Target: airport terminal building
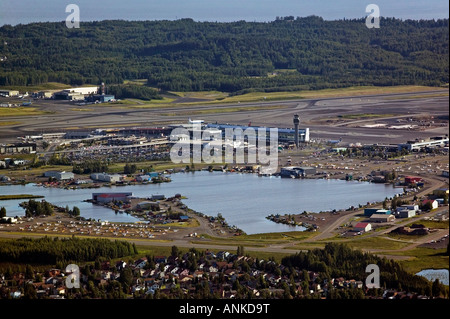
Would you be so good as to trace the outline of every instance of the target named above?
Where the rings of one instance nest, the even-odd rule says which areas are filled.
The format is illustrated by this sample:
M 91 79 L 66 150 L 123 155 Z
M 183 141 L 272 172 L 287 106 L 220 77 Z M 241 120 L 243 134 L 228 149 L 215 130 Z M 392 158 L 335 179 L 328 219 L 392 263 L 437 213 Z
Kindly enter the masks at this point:
M 270 133 L 270 128 L 261 127 L 255 126 L 233 125 L 225 124 L 207 124 L 206 127 L 210 129 L 216 129 L 221 130 L 223 135 L 225 135 L 225 129 L 229 128 L 230 129 L 241 129 L 244 131 L 249 128 L 254 129 L 256 133 L 260 129 L 265 129 L 268 137 Z M 289 128 L 278 128 L 278 139 L 280 143 L 291 143 L 295 142 L 295 129 Z M 310 142 L 310 135 L 309 128 L 305 128 L 303 129 L 299 129 L 299 142 Z

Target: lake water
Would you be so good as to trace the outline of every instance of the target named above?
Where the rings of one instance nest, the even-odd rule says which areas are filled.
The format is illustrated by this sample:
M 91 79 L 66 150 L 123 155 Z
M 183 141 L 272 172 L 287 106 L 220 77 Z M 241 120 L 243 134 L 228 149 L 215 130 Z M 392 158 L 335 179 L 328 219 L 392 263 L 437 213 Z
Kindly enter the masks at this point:
M 440 283 L 447 285 L 449 285 L 449 270 L 445 269 L 425 269 L 416 274 L 417 275 L 422 276 L 429 280 L 433 282 L 437 279 L 439 279 Z
M 45 196 L 46 200 L 58 206 L 80 207 L 82 217 L 121 222 L 132 222 L 138 219 L 126 214 L 116 214 L 112 210 L 82 201 L 92 198 L 92 192 L 132 192 L 133 196 L 144 197 L 149 197 L 153 194 L 163 194 L 168 198 L 178 193 L 189 198 L 182 201 L 194 210 L 210 216 L 216 216 L 220 212 L 230 225 L 235 225 L 249 234 L 271 232 L 281 232 L 301 229 L 274 223 L 264 218 L 271 214 L 293 214 L 305 211 L 318 212 L 344 208 L 381 200 L 403 192 L 402 188 L 395 188 L 389 185 L 352 181 L 313 179 L 282 179 L 278 177 L 260 177 L 255 174 L 228 173 L 203 171 L 192 173 L 179 173 L 172 175 L 172 182 L 159 184 L 120 186 L 122 187 L 104 187 L 96 189 L 87 189 L 69 190 L 54 188 L 44 188 L 30 184 L 26 185 L 0 186 L 0 194 L 28 194 Z M 6 207 L 8 216 L 24 216 L 24 211 L 18 204 L 24 200 L 12 200 L 10 201 L 0 201 L 0 206 Z

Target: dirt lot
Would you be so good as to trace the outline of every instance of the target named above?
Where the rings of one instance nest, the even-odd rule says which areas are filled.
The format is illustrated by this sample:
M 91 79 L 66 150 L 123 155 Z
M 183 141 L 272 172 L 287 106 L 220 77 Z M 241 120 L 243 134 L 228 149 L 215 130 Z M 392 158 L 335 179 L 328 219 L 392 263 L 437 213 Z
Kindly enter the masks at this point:
M 429 248 L 438 249 L 447 248 L 448 246 L 449 240 L 449 236 L 447 235 L 437 240 L 433 240 L 427 243 L 421 245 L 418 247 L 422 247 Z

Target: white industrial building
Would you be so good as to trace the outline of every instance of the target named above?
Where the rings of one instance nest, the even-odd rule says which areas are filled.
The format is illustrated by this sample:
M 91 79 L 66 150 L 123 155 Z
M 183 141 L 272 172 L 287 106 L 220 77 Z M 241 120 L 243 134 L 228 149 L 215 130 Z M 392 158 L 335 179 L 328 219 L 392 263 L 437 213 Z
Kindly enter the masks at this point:
M 107 203 L 119 201 L 125 202 L 129 202 L 129 201 L 133 194 L 130 192 L 127 192 L 123 193 L 93 193 L 92 196 L 92 200 L 102 203 Z
M 91 95 L 97 94 L 99 90 L 99 88 L 94 86 L 95 87 L 85 87 L 73 88 L 65 89 L 59 92 L 54 93 L 53 96 L 55 99 L 76 100 L 84 100 L 86 96 Z
M 392 222 L 395 221 L 395 216 L 386 214 L 372 214 L 370 218 L 370 220 L 371 222 L 382 223 Z
M 97 94 L 99 89 L 97 86 L 92 86 L 94 87 L 84 87 L 72 88 L 63 90 L 63 92 L 76 93 L 78 93 L 86 95 L 93 94 Z
M 19 91 L 15 90 L 0 90 L 0 95 L 5 96 L 14 97 L 12 96 L 17 96 L 19 95 Z
M 409 218 L 415 216 L 419 210 L 419 206 L 415 204 L 411 204 L 413 205 L 402 205 L 396 209 L 396 216 L 399 218 Z
M 74 175 L 72 172 L 68 172 L 62 171 L 63 172 L 55 171 L 48 171 L 44 173 L 45 178 L 46 177 L 51 177 L 56 179 L 59 181 L 65 180 L 69 180 L 74 179 Z
M 113 183 L 123 181 L 123 175 L 117 174 L 96 173 L 95 173 L 92 173 L 90 176 L 91 179 L 94 180 L 98 181 L 107 182 Z
M 412 217 L 416 215 L 416 211 L 414 210 L 404 209 L 400 209 L 402 210 L 397 210 L 397 217 L 402 218 L 408 218 Z
M 399 207 L 397 207 L 397 211 L 404 210 L 412 210 L 416 212 L 420 211 L 419 210 L 419 205 L 414 204 L 412 205 L 402 205 Z
M 399 150 L 403 149 L 404 148 L 408 150 L 409 151 L 416 151 L 429 147 L 443 147 L 449 144 L 449 138 L 447 137 L 433 137 L 435 138 L 431 138 L 428 140 L 424 140 L 408 141 L 407 143 L 398 145 Z

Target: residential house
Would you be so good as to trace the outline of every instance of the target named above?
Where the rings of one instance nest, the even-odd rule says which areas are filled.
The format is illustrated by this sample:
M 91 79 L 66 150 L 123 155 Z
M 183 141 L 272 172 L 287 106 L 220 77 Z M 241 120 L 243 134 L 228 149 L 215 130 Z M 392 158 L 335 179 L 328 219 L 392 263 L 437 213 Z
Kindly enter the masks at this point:
M 122 261 L 118 261 L 116 264 L 116 269 L 120 271 L 124 269 L 126 267 L 127 263 L 121 260 Z
M 448 197 L 449 193 L 449 189 L 447 188 L 440 188 L 438 189 L 437 189 L 433 191 L 433 195 L 440 197 L 443 197 L 447 195 Z
M 189 271 L 188 269 L 184 269 L 180 271 L 179 274 L 180 277 L 184 276 L 188 276 L 189 275 Z
M 367 232 L 371 230 L 372 229 L 372 225 L 369 223 L 365 222 L 361 222 L 359 223 L 358 223 L 354 226 L 353 231 L 358 232 Z
M 429 205 L 430 202 L 431 204 L 431 209 L 435 209 L 438 208 L 439 205 L 437 201 L 433 199 L 427 199 L 426 201 L 425 199 L 422 203 L 423 206 L 428 205 Z
M 207 269 L 207 271 L 211 273 L 212 272 L 217 272 L 218 270 L 219 269 L 213 266 L 209 266 Z
M 105 280 L 107 280 L 111 279 L 112 272 L 110 271 L 101 271 L 101 278 Z
M 104 270 L 109 270 L 110 268 L 110 263 L 109 261 L 105 261 L 101 263 L 101 269 Z
M 167 263 L 167 257 L 163 256 L 156 256 L 155 259 L 155 263 Z
M 134 265 L 136 268 L 140 268 L 140 269 L 144 268 L 147 263 L 147 259 L 148 258 L 144 257 L 142 258 L 141 258 L 136 261 Z
M 221 251 L 217 253 L 217 258 L 220 259 L 224 259 L 229 258 L 227 257 L 231 254 L 227 251 Z

